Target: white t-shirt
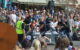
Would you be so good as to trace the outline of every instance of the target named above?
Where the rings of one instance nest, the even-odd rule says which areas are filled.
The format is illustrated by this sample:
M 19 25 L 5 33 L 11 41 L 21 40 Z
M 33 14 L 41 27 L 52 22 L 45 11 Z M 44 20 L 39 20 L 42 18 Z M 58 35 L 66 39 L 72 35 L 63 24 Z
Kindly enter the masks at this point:
M 17 18 L 16 14 L 12 14 L 10 15 L 14 23 L 16 23 L 17 19 Z
M 71 27 L 74 26 L 74 20 L 73 19 L 69 19 L 69 24 Z
M 57 27 L 58 22 L 50 22 L 50 27 L 54 29 L 55 29 L 56 25 Z

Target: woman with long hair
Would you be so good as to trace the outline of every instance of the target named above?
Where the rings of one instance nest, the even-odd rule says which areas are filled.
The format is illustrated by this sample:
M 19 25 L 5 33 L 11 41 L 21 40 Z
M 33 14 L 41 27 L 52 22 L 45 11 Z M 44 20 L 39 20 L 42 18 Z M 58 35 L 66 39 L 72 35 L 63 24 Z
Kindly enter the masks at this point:
M 56 42 L 55 50 L 68 50 L 68 46 L 70 45 L 70 42 L 68 38 L 66 37 L 58 37 L 57 41 Z

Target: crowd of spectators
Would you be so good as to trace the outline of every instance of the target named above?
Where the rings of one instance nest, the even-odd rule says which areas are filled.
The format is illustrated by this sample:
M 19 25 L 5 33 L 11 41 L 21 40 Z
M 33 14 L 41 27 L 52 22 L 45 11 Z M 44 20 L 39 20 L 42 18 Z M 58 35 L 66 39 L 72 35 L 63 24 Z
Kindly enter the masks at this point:
M 74 40 L 78 39 L 79 40 L 76 35 L 75 37 L 75 35 L 77 32 L 78 29 L 80 32 L 80 12 L 78 11 L 71 11 L 67 13 L 69 14 L 66 13 L 67 11 L 62 10 L 64 11 L 60 10 L 62 11 L 57 11 L 53 13 L 53 16 L 50 14 L 48 9 L 43 9 L 45 8 L 41 9 L 35 9 L 37 8 L 33 9 L 24 9 L 26 10 L 19 9 L 9 10 L 1 8 L 0 9 L 0 22 L 5 22 L 11 25 L 16 28 L 16 23 L 19 19 L 23 18 L 23 24 L 24 22 L 23 26 L 22 26 L 25 31 L 24 30 L 25 35 L 31 35 L 32 38 L 33 34 L 33 33 L 37 32 L 41 32 L 39 33 L 44 34 L 48 31 L 49 31 L 53 34 L 56 34 L 52 32 L 55 31 L 62 36 L 66 36 L 65 35 L 71 40 L 74 39 Z

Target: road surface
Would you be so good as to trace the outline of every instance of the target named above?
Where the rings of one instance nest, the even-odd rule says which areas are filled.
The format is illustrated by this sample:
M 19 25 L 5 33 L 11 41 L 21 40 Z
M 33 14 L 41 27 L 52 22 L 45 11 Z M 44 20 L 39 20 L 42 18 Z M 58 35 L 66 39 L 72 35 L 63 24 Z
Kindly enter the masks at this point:
M 78 50 L 80 50 L 80 41 L 73 41 L 75 49 Z M 54 47 L 54 45 L 49 45 L 47 49 L 48 50 L 54 50 L 55 45 Z M 32 46 L 30 49 L 26 49 L 29 50 L 34 50 Z M 19 49 L 17 46 L 17 50 L 20 50 L 22 49 Z

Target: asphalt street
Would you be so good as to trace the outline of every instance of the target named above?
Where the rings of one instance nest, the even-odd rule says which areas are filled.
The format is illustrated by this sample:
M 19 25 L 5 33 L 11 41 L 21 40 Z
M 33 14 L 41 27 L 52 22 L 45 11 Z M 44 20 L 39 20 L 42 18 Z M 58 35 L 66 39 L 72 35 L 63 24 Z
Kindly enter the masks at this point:
M 74 46 L 76 50 L 80 50 L 80 41 L 73 41 Z M 54 50 L 55 45 L 48 45 L 47 49 L 45 50 Z M 29 49 L 25 49 L 28 50 L 34 50 L 34 48 L 32 47 Z M 17 50 L 21 50 L 23 49 L 19 49 L 17 46 Z

